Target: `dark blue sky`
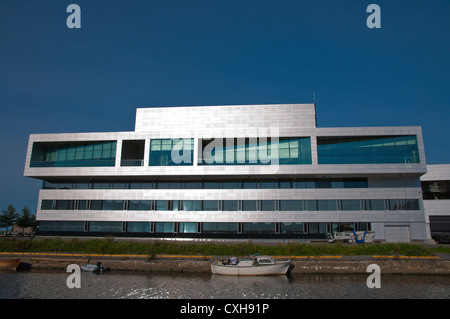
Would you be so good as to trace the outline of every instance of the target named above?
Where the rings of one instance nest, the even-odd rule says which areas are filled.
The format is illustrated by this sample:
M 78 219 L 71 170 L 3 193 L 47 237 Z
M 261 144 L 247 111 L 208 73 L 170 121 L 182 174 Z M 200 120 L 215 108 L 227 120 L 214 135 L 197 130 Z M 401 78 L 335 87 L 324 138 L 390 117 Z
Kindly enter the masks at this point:
M 0 210 L 11 203 L 19 210 L 26 204 L 35 212 L 40 182 L 22 176 L 29 134 L 40 133 L 130 131 L 134 129 L 134 117 L 136 107 L 199 105 L 293 103 L 311 103 L 316 90 L 318 126 L 422 126 L 428 163 L 450 163 L 449 117 L 450 113 L 450 0 L 389 0 L 305 1 L 299 0 L 255 0 L 99 1 L 93 0 L 49 1 L 2 0 L 0 4 L 0 142 L 3 148 L 0 157 Z M 74 2 L 81 7 L 81 29 L 68 29 L 66 7 Z M 381 29 L 368 29 L 366 8 L 373 2 L 381 7 Z

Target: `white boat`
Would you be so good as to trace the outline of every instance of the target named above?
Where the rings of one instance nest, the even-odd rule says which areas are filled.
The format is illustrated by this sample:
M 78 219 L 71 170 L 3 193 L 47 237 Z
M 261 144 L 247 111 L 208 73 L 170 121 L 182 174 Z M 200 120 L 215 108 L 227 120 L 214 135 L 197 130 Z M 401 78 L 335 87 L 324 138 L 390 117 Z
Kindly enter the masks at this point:
M 246 257 L 237 261 L 235 264 L 229 263 L 225 263 L 221 261 L 213 261 L 211 264 L 211 270 L 213 274 L 225 275 L 244 276 L 271 275 L 285 275 L 290 267 L 291 261 L 290 259 L 284 260 L 277 260 L 270 256 L 256 256 L 254 257 Z
M 99 262 L 97 265 L 91 264 L 82 264 L 80 268 L 81 268 L 81 270 L 90 272 L 101 273 L 111 270 L 109 269 L 111 268 L 102 266 L 101 265 Z

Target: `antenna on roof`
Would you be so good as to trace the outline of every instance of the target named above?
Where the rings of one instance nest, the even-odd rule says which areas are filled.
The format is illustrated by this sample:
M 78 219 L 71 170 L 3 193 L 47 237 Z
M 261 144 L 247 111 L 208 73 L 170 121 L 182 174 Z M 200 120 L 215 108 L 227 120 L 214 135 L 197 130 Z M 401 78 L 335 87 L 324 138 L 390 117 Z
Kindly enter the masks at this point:
M 313 93 L 314 107 L 315 123 L 315 124 L 317 128 L 317 121 L 316 106 L 316 97 L 315 90 L 313 90 Z

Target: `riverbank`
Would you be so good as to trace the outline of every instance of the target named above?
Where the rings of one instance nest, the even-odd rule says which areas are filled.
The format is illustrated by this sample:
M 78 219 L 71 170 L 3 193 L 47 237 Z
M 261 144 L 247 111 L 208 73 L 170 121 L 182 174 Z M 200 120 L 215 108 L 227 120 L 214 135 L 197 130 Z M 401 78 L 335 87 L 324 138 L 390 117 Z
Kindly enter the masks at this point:
M 33 269 L 46 269 L 65 270 L 69 264 L 83 264 L 100 262 L 114 271 L 182 272 L 210 273 L 210 262 L 212 258 L 225 259 L 232 255 L 241 256 L 258 253 L 264 255 L 270 255 L 280 258 L 292 258 L 292 273 L 324 273 L 366 274 L 367 266 L 371 264 L 378 264 L 384 274 L 427 274 L 450 275 L 450 247 L 437 245 L 415 244 L 393 244 L 387 243 L 358 245 L 352 244 L 306 243 L 293 242 L 256 244 L 252 241 L 225 243 L 172 242 L 156 240 L 146 241 L 118 240 L 113 238 L 97 239 L 23 238 L 2 238 L 0 242 L 0 259 L 20 258 L 21 265 Z
M 100 261 L 113 271 L 158 272 L 193 273 L 210 273 L 210 261 L 213 256 L 165 255 L 156 255 L 152 256 L 142 255 L 77 254 L 33 253 L 2 252 L 0 256 L 0 260 L 19 258 L 22 266 L 31 269 L 65 271 L 70 264 L 94 264 Z M 369 256 L 274 256 L 282 258 L 288 257 L 292 259 L 292 274 L 367 274 L 367 267 L 371 264 L 378 264 L 383 274 L 450 275 L 450 257 L 445 253 L 443 256 L 379 256 L 375 255 Z

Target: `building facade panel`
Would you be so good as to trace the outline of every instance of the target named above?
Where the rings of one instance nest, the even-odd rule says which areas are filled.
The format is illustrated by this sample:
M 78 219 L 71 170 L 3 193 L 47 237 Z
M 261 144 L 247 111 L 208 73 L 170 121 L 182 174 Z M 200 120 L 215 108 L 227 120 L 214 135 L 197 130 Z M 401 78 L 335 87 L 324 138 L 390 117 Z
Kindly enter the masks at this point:
M 436 241 L 440 243 L 450 243 L 450 164 L 438 164 L 436 165 L 427 165 L 428 172 L 425 175 L 421 176 L 421 181 L 424 201 L 423 202 L 428 235 Z

